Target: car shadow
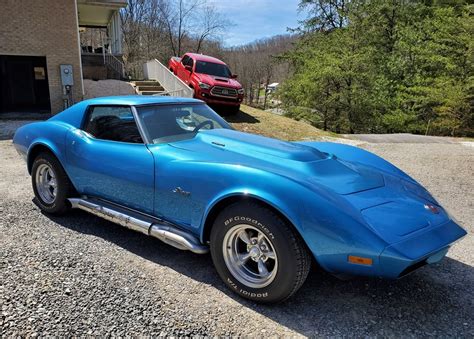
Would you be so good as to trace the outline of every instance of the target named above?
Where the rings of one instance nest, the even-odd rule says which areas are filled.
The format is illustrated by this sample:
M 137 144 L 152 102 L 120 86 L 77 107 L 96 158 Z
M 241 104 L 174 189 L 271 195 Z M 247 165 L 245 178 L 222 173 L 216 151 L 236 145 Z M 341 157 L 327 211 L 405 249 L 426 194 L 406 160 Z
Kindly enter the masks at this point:
M 344 282 L 317 268 L 312 269 L 303 287 L 288 301 L 275 305 L 262 305 L 241 298 L 229 290 L 221 280 L 214 269 L 210 255 L 199 255 L 173 248 L 152 237 L 148 237 L 79 210 L 74 210 L 65 216 L 58 217 L 44 214 L 50 219 L 60 225 L 74 231 L 99 237 L 151 262 L 169 267 L 176 271 L 204 284 L 211 285 L 246 307 L 265 316 L 282 325 L 303 335 L 312 336 L 339 335 L 350 333 L 357 336 L 378 335 L 388 336 L 439 334 L 440 322 L 448 321 L 453 330 L 452 335 L 457 336 L 470 333 L 466 325 L 466 319 L 472 318 L 472 299 L 474 284 L 474 268 L 451 258 L 445 258 L 441 263 L 425 267 L 401 280 L 393 281 L 358 277 Z

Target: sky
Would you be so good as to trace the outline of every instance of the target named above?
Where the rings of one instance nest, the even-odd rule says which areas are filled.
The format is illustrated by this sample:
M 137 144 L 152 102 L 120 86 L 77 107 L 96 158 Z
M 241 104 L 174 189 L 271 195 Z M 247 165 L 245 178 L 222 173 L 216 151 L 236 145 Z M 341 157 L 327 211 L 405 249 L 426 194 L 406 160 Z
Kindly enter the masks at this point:
M 220 0 L 214 2 L 214 6 L 221 12 L 225 14 L 234 25 L 228 29 L 223 41 L 226 47 L 241 45 L 263 38 L 275 35 L 287 33 L 287 27 L 295 28 L 299 20 L 303 19 L 303 14 L 298 15 L 297 9 L 299 0 Z

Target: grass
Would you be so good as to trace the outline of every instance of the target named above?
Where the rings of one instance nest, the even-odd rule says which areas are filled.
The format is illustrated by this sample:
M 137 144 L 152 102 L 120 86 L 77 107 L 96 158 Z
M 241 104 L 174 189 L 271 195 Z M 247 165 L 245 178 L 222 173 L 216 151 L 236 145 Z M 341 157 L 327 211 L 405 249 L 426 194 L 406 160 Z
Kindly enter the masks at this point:
M 258 134 L 265 136 L 279 139 L 292 141 L 303 140 L 317 140 L 329 136 L 334 137 L 338 135 L 332 133 L 323 131 L 304 122 L 295 120 L 258 109 L 245 105 L 241 105 L 241 110 L 236 116 L 225 117 L 227 121 L 231 123 L 234 128 L 244 132 Z

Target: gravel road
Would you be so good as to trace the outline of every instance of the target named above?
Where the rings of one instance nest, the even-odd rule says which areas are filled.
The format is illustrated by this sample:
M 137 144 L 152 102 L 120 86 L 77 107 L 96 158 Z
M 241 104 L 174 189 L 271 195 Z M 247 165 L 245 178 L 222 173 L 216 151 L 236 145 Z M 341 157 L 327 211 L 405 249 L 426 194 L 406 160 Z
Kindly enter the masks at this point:
M 295 297 L 283 304 L 275 306 L 263 306 L 240 299 L 228 291 L 215 272 L 209 255 L 200 256 L 177 250 L 154 239 L 146 237 L 80 211 L 58 218 L 42 214 L 32 202 L 33 195 L 25 165 L 13 148 L 10 140 L 0 141 L 0 299 L 2 314 L 0 321 L 0 337 L 48 335 L 240 335 L 345 336 L 474 337 L 474 238 L 473 233 L 474 207 L 474 149 L 460 144 L 365 144 L 366 148 L 392 161 L 428 187 L 471 233 L 455 246 L 441 263 L 422 269 L 399 281 L 359 278 L 348 281 L 341 281 L 314 268 L 303 287 Z

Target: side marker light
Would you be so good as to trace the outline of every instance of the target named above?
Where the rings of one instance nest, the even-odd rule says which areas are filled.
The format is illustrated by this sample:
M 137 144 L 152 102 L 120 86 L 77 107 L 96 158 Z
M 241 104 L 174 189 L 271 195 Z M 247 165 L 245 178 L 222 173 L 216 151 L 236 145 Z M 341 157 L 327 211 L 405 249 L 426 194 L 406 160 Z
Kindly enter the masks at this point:
M 370 258 L 367 258 L 356 256 L 349 255 L 348 258 L 348 262 L 355 264 L 371 266 L 373 262 L 374 261 Z

